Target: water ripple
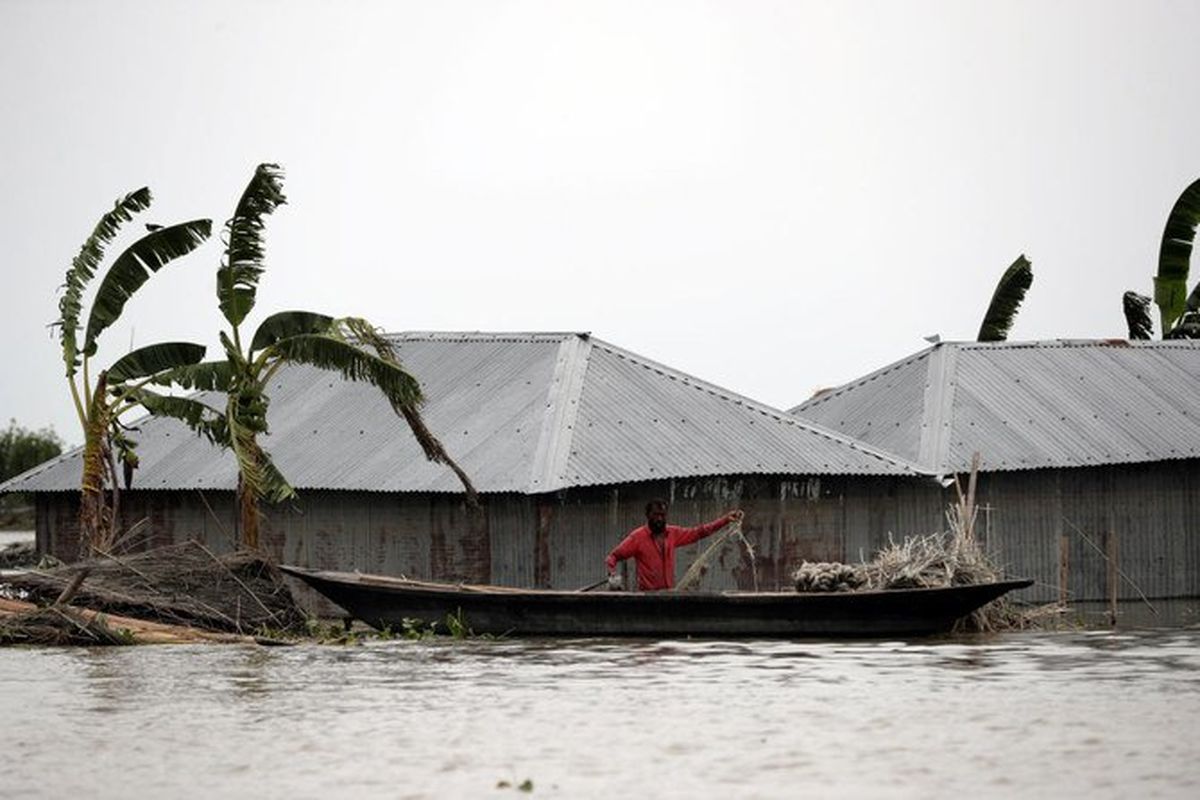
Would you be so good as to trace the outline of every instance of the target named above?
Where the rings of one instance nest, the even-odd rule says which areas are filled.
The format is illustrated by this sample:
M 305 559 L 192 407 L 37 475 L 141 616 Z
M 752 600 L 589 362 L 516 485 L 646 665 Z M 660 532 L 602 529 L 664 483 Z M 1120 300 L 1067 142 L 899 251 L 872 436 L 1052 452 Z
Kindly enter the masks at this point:
M 133 792 L 178 797 L 388 797 L 503 796 L 496 783 L 533 779 L 537 797 L 615 795 L 792 797 L 805 792 L 869 797 L 1063 795 L 1191 797 L 1200 779 L 1200 743 L 1194 734 L 1200 709 L 1200 631 L 1175 630 L 1114 634 L 1033 634 L 919 641 L 445 640 L 373 642 L 359 647 L 184 647 L 0 651 L 0 706 L 9 758 L 0 795 L 124 797 Z

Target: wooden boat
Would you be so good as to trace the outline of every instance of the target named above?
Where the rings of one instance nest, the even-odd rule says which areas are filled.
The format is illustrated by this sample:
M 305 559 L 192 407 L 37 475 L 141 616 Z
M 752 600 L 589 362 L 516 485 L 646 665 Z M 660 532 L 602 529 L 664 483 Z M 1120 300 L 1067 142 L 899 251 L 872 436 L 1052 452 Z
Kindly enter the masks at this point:
M 850 636 L 872 637 L 924 635 L 949 631 L 958 619 L 1010 591 L 1033 585 L 1030 579 L 954 587 L 830 593 L 761 592 L 680 593 L 674 592 L 594 592 L 520 589 L 480 585 L 431 583 L 369 574 L 321 571 L 282 565 L 283 572 L 296 577 L 362 621 L 378 629 L 402 630 L 406 622 L 438 623 L 443 632 L 447 615 L 456 615 L 475 634 L 599 636 L 833 637 Z

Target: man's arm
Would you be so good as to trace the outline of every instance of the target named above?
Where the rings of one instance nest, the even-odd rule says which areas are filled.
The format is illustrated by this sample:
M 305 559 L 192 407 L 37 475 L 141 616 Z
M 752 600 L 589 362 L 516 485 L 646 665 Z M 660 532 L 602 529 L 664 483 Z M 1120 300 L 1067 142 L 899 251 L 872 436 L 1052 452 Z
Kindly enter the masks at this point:
M 636 529 L 630 533 L 609 553 L 606 559 L 607 572 L 611 575 L 615 572 L 617 563 L 626 559 L 634 555 L 636 551 L 635 539 Z
M 714 533 L 732 522 L 742 520 L 743 512 L 739 509 L 735 509 L 712 521 L 692 528 L 682 528 L 675 546 L 684 546 L 700 540 Z

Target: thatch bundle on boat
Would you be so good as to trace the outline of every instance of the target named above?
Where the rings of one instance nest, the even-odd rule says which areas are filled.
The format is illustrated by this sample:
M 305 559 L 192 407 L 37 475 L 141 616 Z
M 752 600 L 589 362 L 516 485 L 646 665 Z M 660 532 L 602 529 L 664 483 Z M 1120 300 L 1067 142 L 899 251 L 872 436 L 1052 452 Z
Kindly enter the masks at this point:
M 974 539 L 957 534 L 932 534 L 907 538 L 901 543 L 891 542 L 877 553 L 874 559 L 864 566 L 869 588 L 878 589 L 919 588 L 966 585 L 996 582 L 1002 575 Z
M 906 538 L 902 543 L 892 542 L 877 553 L 872 561 L 859 565 L 805 562 L 793 574 L 796 590 L 802 592 L 819 592 L 929 588 L 994 583 L 1002 578 L 1002 574 L 973 539 L 958 532 Z M 960 622 L 959 630 L 980 632 L 1026 628 L 1040 623 L 1034 616 L 1045 617 L 1044 610 L 1038 610 L 1036 615 L 1019 610 L 1004 597 L 977 610 Z
M 864 568 L 836 562 L 805 562 L 792 575 L 798 592 L 835 592 L 852 591 L 863 587 L 868 582 Z
M 89 609 L 170 624 L 237 633 L 253 633 L 260 630 L 303 631 L 305 621 L 279 571 L 259 554 L 243 551 L 218 556 L 198 542 L 191 541 L 146 552 L 119 556 L 108 555 L 51 570 L 30 572 L 6 578 L 7 583 L 41 605 L 56 601 L 81 569 L 88 573 L 71 602 Z
M 850 591 L 861 588 L 878 590 L 887 589 L 922 588 L 968 585 L 996 582 L 1002 575 L 974 540 L 957 534 L 934 534 L 906 538 L 901 544 L 892 541 L 869 562 L 859 565 L 806 561 L 792 575 L 799 592 Z
M 977 514 L 975 491 L 979 458 L 977 453 L 965 494 L 959 481 L 954 479 L 959 501 L 949 506 L 946 514 L 949 532 L 909 537 L 899 544 L 889 537 L 889 544 L 880 550 L 871 561 L 859 565 L 805 562 L 792 575 L 797 591 L 806 592 L 931 588 L 995 583 L 1003 578 L 1002 571 L 979 543 L 974 533 Z M 1057 607 L 1020 610 L 1005 597 L 981 607 L 959 622 L 958 630 L 980 632 L 1019 629 L 1042 624 L 1044 619 L 1062 612 Z

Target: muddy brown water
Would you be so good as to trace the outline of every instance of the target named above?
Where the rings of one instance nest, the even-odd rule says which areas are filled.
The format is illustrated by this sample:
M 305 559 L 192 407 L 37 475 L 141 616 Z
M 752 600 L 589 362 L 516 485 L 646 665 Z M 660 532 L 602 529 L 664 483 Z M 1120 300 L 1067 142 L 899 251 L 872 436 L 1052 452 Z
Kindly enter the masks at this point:
M 377 641 L 354 647 L 175 646 L 103 649 L 0 649 L 0 723 L 4 736 L 0 797 L 330 798 L 335 797 L 973 797 L 1200 797 L 1200 629 L 1190 628 L 1127 632 L 1013 634 L 984 638 L 865 642 L 553 640 Z M 529 795 L 515 788 L 530 779 Z

